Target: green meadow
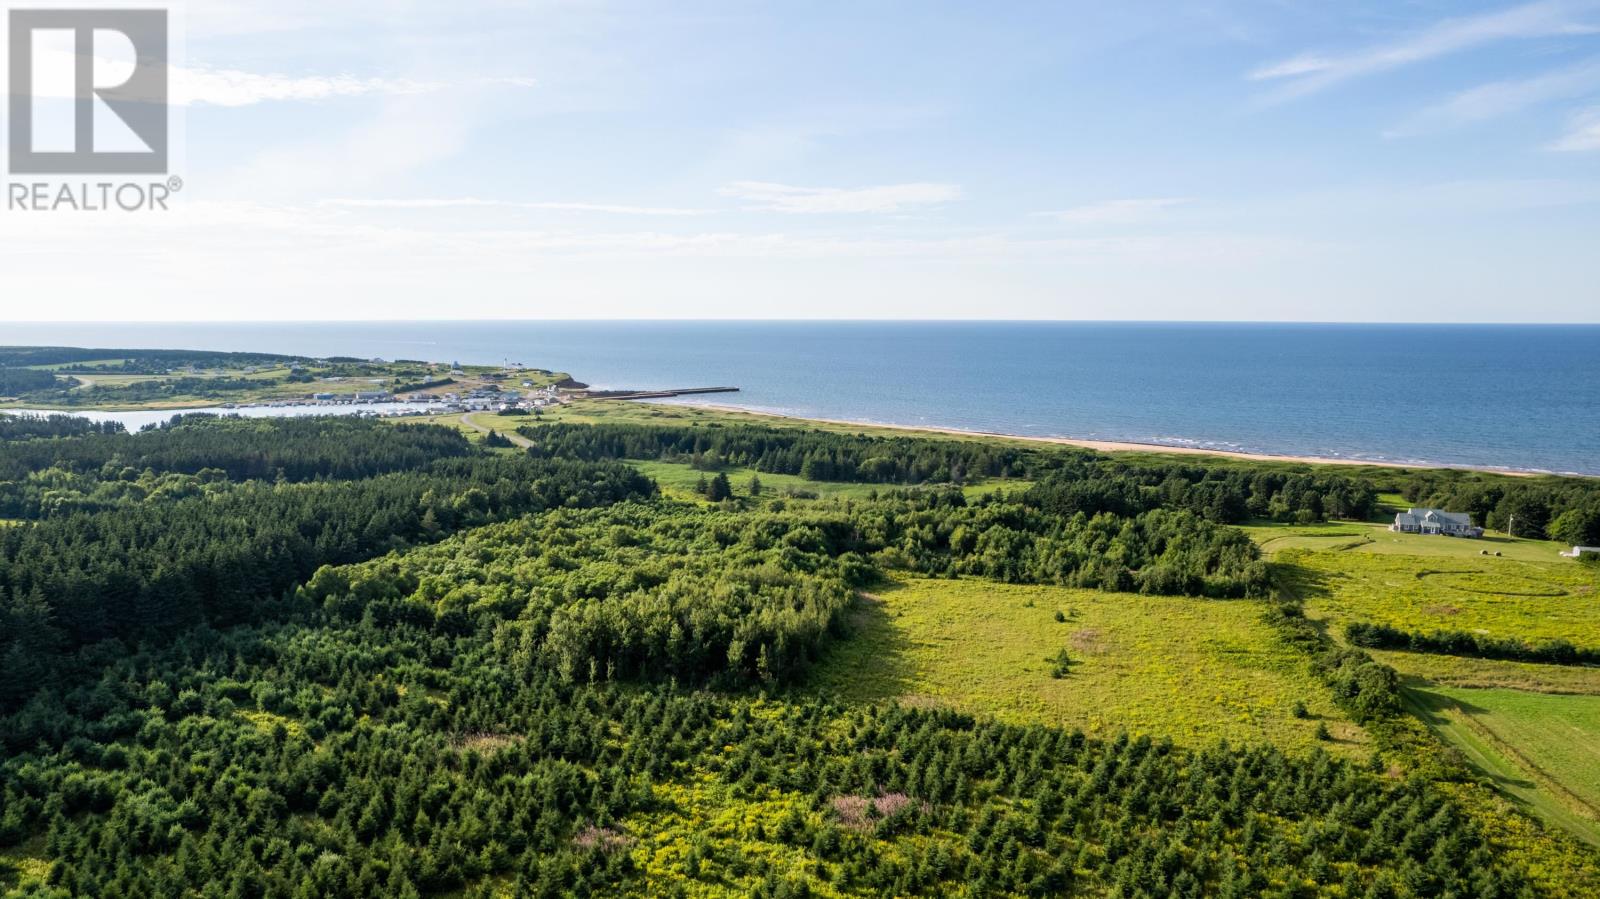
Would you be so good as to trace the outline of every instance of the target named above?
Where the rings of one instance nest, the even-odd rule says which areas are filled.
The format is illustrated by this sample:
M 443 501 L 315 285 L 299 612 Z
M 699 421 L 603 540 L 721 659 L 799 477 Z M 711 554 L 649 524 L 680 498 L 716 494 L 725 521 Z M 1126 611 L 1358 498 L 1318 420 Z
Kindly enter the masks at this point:
M 809 688 L 863 703 L 890 700 L 947 706 L 1016 722 L 1059 725 L 1106 737 L 1124 731 L 1168 737 L 1179 743 L 1204 746 L 1221 738 L 1236 742 L 1270 741 L 1294 750 L 1322 746 L 1338 753 L 1366 745 L 1368 736 L 1336 710 L 1325 688 L 1309 674 L 1304 657 L 1283 645 L 1261 618 L 1261 606 L 1251 602 L 1129 595 L 1043 586 L 1013 586 L 978 580 L 904 579 L 863 599 L 853 614 L 854 634 L 831 653 L 810 680 Z M 1063 677 L 1053 677 L 1054 661 L 1064 650 L 1070 661 Z M 1306 703 L 1306 718 L 1294 716 L 1296 701 Z M 1318 724 L 1326 726 L 1332 740 L 1317 739 Z
M 1309 526 L 1253 526 L 1246 529 L 1276 564 L 1285 584 L 1304 598 L 1307 616 L 1324 623 L 1337 638 L 1349 622 L 1383 623 L 1408 631 L 1462 630 L 1533 642 L 1562 638 L 1585 647 L 1600 646 L 1600 571 L 1560 557 L 1558 543 L 1491 535 L 1483 541 L 1391 533 L 1380 524 L 1340 522 Z M 1374 657 L 1401 673 L 1406 708 L 1515 804 L 1600 847 L 1600 669 L 1394 651 L 1373 651 Z
M 1308 573 L 1314 586 L 1307 599 L 1307 613 L 1339 626 L 1354 621 L 1384 624 L 1410 631 L 1463 630 L 1499 638 L 1516 638 L 1531 642 L 1564 639 L 1583 647 L 1600 647 L 1600 603 L 1594 570 L 1572 563 L 1532 563 L 1501 559 L 1457 558 L 1444 563 L 1432 558 L 1377 554 L 1312 552 L 1299 555 L 1292 563 Z
M 1509 537 L 1491 532 L 1481 539 L 1461 539 L 1390 532 L 1386 524 L 1367 522 L 1332 522 L 1313 525 L 1262 524 L 1244 527 L 1267 554 L 1275 554 L 1289 549 L 1437 558 L 1479 559 L 1492 558 L 1535 563 L 1561 564 L 1569 562 L 1558 554 L 1569 547 L 1552 541 Z
M 1600 668 L 1543 664 L 1386 650 L 1368 650 L 1376 659 L 1408 675 L 1442 686 L 1477 688 L 1508 688 L 1541 693 L 1560 694 L 1600 695 Z
M 898 488 L 888 485 L 816 481 L 793 475 L 759 472 L 752 468 L 736 466 L 724 466 L 715 470 L 696 469 L 689 464 L 654 461 L 629 461 L 630 465 L 657 481 L 666 492 L 684 498 L 695 496 L 702 479 L 709 478 L 720 472 L 729 478 L 735 497 L 749 498 L 752 478 L 759 479 L 762 498 L 864 498 Z M 969 498 L 997 490 L 1025 489 L 1030 482 L 1017 479 L 993 479 L 966 486 L 962 490 Z
M 1528 767 L 1556 777 L 1594 817 L 1600 817 L 1600 696 L 1554 695 L 1507 689 L 1486 689 L 1435 687 L 1430 691 L 1448 699 L 1497 741 L 1512 747 Z
M 1296 583 L 1306 602 L 1308 614 L 1327 621 L 1337 629 L 1350 622 L 1382 623 L 1409 631 L 1460 630 L 1533 641 L 1564 639 L 1585 647 L 1600 646 L 1600 569 L 1561 558 L 1553 542 L 1521 540 L 1471 540 L 1391 534 L 1382 528 L 1360 524 L 1336 524 L 1317 527 L 1252 527 L 1246 529 Z M 1482 555 L 1484 550 L 1501 552 L 1502 556 Z
M 1591 844 L 1600 848 L 1600 697 L 1541 694 L 1521 690 L 1459 688 L 1412 682 L 1405 689 L 1407 706 L 1515 801 Z
M 654 461 L 631 461 L 631 465 L 658 482 L 665 491 L 682 497 L 693 496 L 699 483 L 714 476 L 719 471 L 729 478 L 735 497 L 749 497 L 751 477 L 759 478 L 762 496 L 777 497 L 797 493 L 808 495 L 835 497 L 863 497 L 883 489 L 877 485 L 812 481 L 793 475 L 758 472 L 751 468 L 726 466 L 716 471 L 708 471 L 697 469 L 686 463 L 670 463 Z

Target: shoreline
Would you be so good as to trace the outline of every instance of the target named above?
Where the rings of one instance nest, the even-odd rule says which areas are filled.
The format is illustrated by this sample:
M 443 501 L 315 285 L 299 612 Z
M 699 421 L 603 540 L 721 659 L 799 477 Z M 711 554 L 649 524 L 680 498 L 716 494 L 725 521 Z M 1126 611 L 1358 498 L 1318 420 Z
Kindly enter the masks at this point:
M 1303 455 L 1252 452 L 1137 442 L 1020 434 L 926 425 L 913 425 L 803 416 L 723 404 L 696 402 L 671 402 L 658 405 L 797 422 L 973 438 L 987 438 L 1080 448 L 1109 453 L 1136 453 L 1228 458 L 1248 461 L 1331 466 L 1386 468 L 1400 470 L 1451 470 L 1525 478 L 1545 477 L 1600 478 L 1600 474 L 1543 471 L 1480 465 L 1416 462 L 1412 463 Z M 51 410 L 0 407 L 0 414 L 130 415 L 169 416 L 201 411 L 219 414 L 242 414 L 246 417 L 280 417 L 276 415 L 261 415 L 257 409 L 326 409 L 326 413 L 296 412 L 281 417 L 296 417 L 300 414 L 351 415 L 361 411 L 335 411 L 343 407 L 372 404 L 337 403 L 329 404 L 259 404 L 241 404 L 232 409 L 213 406 L 189 406 L 160 408 L 102 408 Z M 443 414 L 445 410 L 408 409 L 401 414 Z M 641 402 L 631 398 L 614 398 L 623 402 Z M 402 410 L 409 404 L 395 403 Z
M 982 437 L 1075 447 L 1113 453 L 1130 453 L 1167 454 L 1220 457 L 1252 461 L 1359 467 L 1374 467 L 1411 470 L 1456 470 L 1519 477 L 1562 477 L 1595 478 L 1600 475 L 1548 472 L 1474 465 L 1433 463 L 1407 463 L 1328 457 L 1248 452 L 1123 441 L 1108 441 L 1078 438 L 1038 436 L 935 426 L 892 424 L 800 416 L 712 403 L 671 403 L 666 405 L 778 419 L 797 422 L 813 422 L 841 426 L 874 428 L 962 437 Z

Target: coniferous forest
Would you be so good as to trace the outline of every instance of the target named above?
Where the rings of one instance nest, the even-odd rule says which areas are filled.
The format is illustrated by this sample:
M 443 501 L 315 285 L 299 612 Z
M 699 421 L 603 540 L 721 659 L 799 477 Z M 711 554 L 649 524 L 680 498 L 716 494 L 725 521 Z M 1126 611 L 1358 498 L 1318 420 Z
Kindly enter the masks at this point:
M 1083 452 L 756 427 L 528 426 L 532 450 L 472 443 L 455 429 L 348 419 L 254 420 L 192 416 L 136 434 L 61 418 L 0 420 L 0 607 L 0 891 L 56 897 L 689 896 L 1526 897 L 1549 888 L 1459 796 L 1466 775 L 1437 761 L 1398 768 L 1383 755 L 1408 752 L 1394 671 L 1310 624 L 1237 522 L 1370 515 L 1378 485 L 1357 477 L 1199 464 L 1131 463 Z M 846 703 L 808 688 L 807 674 L 852 632 L 857 597 L 892 576 L 980 579 L 1253 604 L 1353 719 L 1392 739 L 1366 760 L 1256 745 L 1182 746 L 1134 733 L 1110 739 L 927 706 Z M 882 486 L 848 499 L 762 498 L 756 489 L 710 502 L 666 495 L 627 462 L 644 458 Z M 969 495 L 961 486 L 985 478 L 1019 478 L 1017 487 Z M 1591 494 L 1547 498 L 1580 509 Z

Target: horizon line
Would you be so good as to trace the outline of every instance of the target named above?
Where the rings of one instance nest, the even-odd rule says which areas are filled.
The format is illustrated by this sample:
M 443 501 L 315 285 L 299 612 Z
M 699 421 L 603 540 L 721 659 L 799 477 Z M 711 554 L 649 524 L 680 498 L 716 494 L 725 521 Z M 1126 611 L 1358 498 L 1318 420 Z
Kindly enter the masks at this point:
M 412 318 L 220 319 L 86 319 L 64 320 L 0 320 L 0 326 L 55 326 L 62 327 L 128 325 L 141 326 L 180 325 L 318 325 L 341 324 L 492 324 L 497 323 L 592 324 L 632 323 L 665 324 L 1040 324 L 1170 325 L 1292 325 L 1315 326 L 1426 326 L 1439 327 L 1524 326 L 1598 327 L 1600 321 L 1522 320 L 1435 321 L 1419 320 L 1191 319 L 1019 318 L 754 318 L 720 317 L 694 318 L 607 317 L 593 318 L 561 317 L 525 317 L 439 318 Z

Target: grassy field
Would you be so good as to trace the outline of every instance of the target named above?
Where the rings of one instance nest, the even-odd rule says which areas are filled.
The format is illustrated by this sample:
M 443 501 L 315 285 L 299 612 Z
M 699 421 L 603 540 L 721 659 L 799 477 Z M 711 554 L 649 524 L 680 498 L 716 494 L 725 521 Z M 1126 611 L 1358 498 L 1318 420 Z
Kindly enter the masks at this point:
M 1571 562 L 1534 563 L 1492 558 L 1445 559 L 1351 552 L 1311 552 L 1297 554 L 1292 563 L 1312 586 L 1307 598 L 1307 614 L 1338 626 L 1354 621 L 1386 624 L 1409 631 L 1464 630 L 1495 637 L 1532 641 L 1565 639 L 1584 647 L 1600 647 L 1600 603 L 1594 570 Z
M 1600 696 L 1600 668 L 1554 665 L 1382 650 L 1370 650 L 1371 654 L 1380 661 L 1407 675 L 1416 677 L 1433 684 L 1452 687 L 1505 688 L 1542 693 Z
M 1481 539 L 1461 539 L 1390 532 L 1386 524 L 1363 522 L 1334 522 L 1315 525 L 1260 524 L 1243 527 L 1269 555 L 1290 549 L 1439 558 L 1480 559 L 1491 558 L 1562 565 L 1570 562 L 1558 555 L 1569 547 L 1552 541 L 1512 538 L 1492 532 Z
M 1393 534 L 1362 524 L 1342 523 L 1316 526 L 1254 526 L 1245 528 L 1300 590 L 1310 617 L 1326 620 L 1337 637 L 1348 622 L 1384 623 L 1410 631 L 1461 630 L 1526 640 L 1566 639 L 1580 646 L 1600 646 L 1600 570 L 1559 557 L 1552 542 L 1505 538 L 1493 542 L 1502 556 L 1481 556 L 1484 541 Z M 1543 692 L 1600 693 L 1600 670 L 1384 651 L 1379 657 L 1399 670 L 1437 683 L 1470 686 L 1506 686 Z
M 735 497 L 747 497 L 752 476 L 759 478 L 764 498 L 785 497 L 794 492 L 814 494 L 820 498 L 864 498 L 874 493 L 900 488 L 894 485 L 830 482 L 810 480 L 794 475 L 759 472 L 752 468 L 729 466 L 719 470 L 729 478 Z M 716 473 L 693 468 L 689 464 L 652 461 L 631 461 L 631 465 L 658 482 L 667 492 L 683 497 L 694 496 L 700 479 L 713 477 Z M 1015 479 L 993 479 L 977 484 L 965 486 L 962 491 L 971 497 L 1000 490 L 1024 490 L 1031 482 Z
M 811 481 L 794 475 L 761 473 L 749 468 L 730 466 L 720 470 L 729 478 L 735 496 L 744 497 L 749 496 L 749 485 L 752 475 L 759 478 L 764 496 L 782 496 L 788 491 L 806 491 L 823 496 L 864 497 L 875 490 L 885 489 L 878 485 Z M 671 463 L 652 461 L 633 461 L 631 465 L 658 482 L 667 492 L 680 496 L 693 496 L 699 480 L 712 478 L 717 473 L 696 469 L 685 463 Z
M 1112 594 L 1052 587 L 1002 585 L 984 581 L 910 579 L 863 599 L 853 616 L 856 633 L 825 660 L 808 687 L 855 701 L 899 700 L 943 704 L 1016 722 L 1057 724 L 1105 737 L 1126 729 L 1196 746 L 1224 738 L 1237 742 L 1268 740 L 1295 750 L 1321 744 L 1333 751 L 1351 751 L 1367 743 L 1366 733 L 1342 717 L 1299 655 L 1280 644 L 1255 603 Z M 1064 649 L 1073 662 L 1065 678 L 1052 677 L 1052 658 Z M 1306 702 L 1310 717 L 1297 719 L 1292 711 L 1297 700 Z M 1315 735 L 1320 722 L 1337 738 L 1323 743 Z
M 1595 846 L 1600 847 L 1600 733 L 1600 697 L 1547 695 L 1507 689 L 1479 689 L 1421 684 L 1413 680 L 1404 689 L 1408 708 L 1491 779 L 1493 783 L 1521 805 Z
M 1565 639 L 1583 647 L 1600 647 L 1600 570 L 1559 557 L 1557 543 L 1500 537 L 1472 540 L 1390 533 L 1381 526 L 1358 523 L 1334 523 L 1316 526 L 1254 526 L 1244 529 L 1301 586 L 1310 616 L 1328 621 L 1337 631 L 1348 622 L 1382 623 L 1410 631 L 1462 630 L 1531 641 Z
M 1247 529 L 1304 597 L 1308 617 L 1326 622 L 1337 637 L 1349 621 L 1384 623 L 1409 631 L 1464 630 L 1528 640 L 1565 638 L 1581 646 L 1600 646 L 1600 597 L 1596 570 L 1559 557 L 1556 543 L 1501 537 L 1472 540 L 1392 534 L 1379 524 L 1332 523 L 1318 526 L 1255 526 Z M 1515 804 L 1597 847 L 1600 842 L 1600 670 L 1381 650 L 1373 655 L 1403 674 L 1406 707 Z

